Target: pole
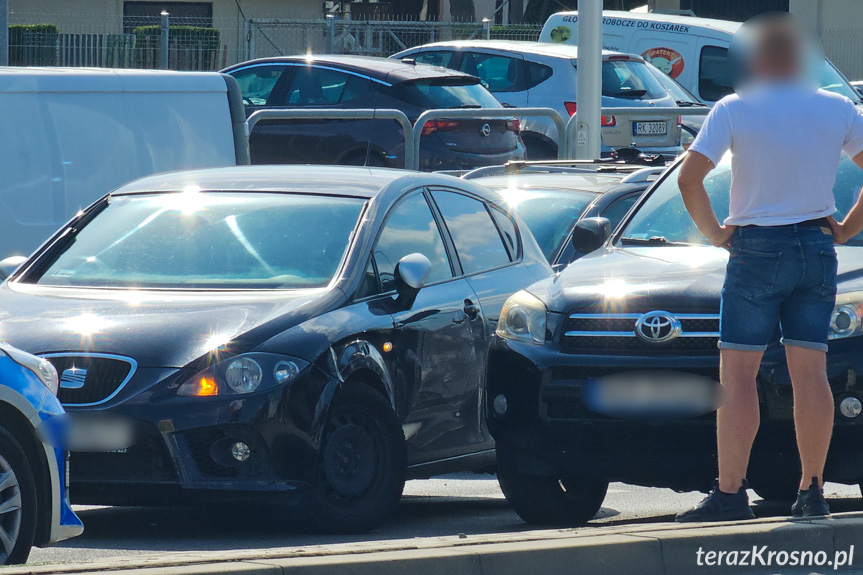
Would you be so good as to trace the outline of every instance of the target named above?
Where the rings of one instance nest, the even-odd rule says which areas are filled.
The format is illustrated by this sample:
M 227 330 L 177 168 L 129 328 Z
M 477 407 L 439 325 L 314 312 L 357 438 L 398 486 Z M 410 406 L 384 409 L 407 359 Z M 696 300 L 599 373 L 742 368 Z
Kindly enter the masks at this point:
M 601 145 L 601 77 L 602 55 L 602 0 L 579 0 L 578 29 L 577 88 L 576 100 L 577 102 L 576 159 L 595 159 L 600 157 Z
M 491 39 L 491 23 L 489 18 L 485 18 L 482 20 L 483 32 L 483 37 L 486 41 Z
M 166 70 L 169 69 L 169 16 L 168 12 L 164 11 L 161 14 L 161 23 L 160 46 L 161 68 Z
M 0 66 L 9 66 L 9 28 L 8 5 L 8 0 L 0 0 Z
M 325 54 L 334 54 L 334 14 L 326 14 L 326 39 Z

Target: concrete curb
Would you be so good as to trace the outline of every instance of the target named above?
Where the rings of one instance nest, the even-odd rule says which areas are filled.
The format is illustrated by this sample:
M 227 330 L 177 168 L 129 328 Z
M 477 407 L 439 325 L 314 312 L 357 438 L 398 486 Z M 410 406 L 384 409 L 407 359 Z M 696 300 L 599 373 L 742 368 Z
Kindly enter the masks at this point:
M 786 572 L 795 568 L 774 562 L 770 565 L 712 565 L 698 562 L 697 552 L 742 552 L 766 546 L 767 552 L 822 552 L 831 563 L 822 565 L 820 569 L 832 571 L 836 551 L 849 551 L 853 545 L 862 547 L 853 554 L 853 563 L 840 569 L 863 569 L 863 512 L 836 514 L 829 518 L 791 521 L 779 518 L 723 524 L 680 524 L 666 523 L 525 532 L 464 537 L 445 537 L 270 549 L 148 555 L 92 563 L 6 568 L 0 570 L 1 575 L 125 575 L 134 570 L 137 575 L 331 575 L 521 575 L 539 573 L 546 575 L 582 575 L 618 573 L 660 575 L 690 575 L 694 573 L 762 573 L 770 570 Z M 795 567 L 800 572 L 811 565 Z

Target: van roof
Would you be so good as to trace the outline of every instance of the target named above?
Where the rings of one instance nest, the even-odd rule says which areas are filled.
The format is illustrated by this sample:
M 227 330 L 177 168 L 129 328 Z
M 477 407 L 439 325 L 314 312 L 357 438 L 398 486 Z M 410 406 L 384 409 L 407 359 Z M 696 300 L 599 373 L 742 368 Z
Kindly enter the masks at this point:
M 437 47 L 450 47 L 459 49 L 470 48 L 485 48 L 556 57 L 577 58 L 578 46 L 569 44 L 556 44 L 545 42 L 499 40 L 459 40 L 457 41 L 447 41 L 424 44 L 423 48 L 432 46 Z M 622 54 L 614 51 L 603 50 L 603 56 Z
M 0 67 L 0 93 L 13 93 L 100 92 L 104 93 L 127 92 L 227 92 L 227 86 L 224 78 L 220 74 L 212 72 L 184 72 L 156 70 L 86 68 L 55 68 Z
M 632 20 L 678 24 L 724 32 L 733 35 L 743 23 L 732 21 L 671 14 L 657 13 L 647 13 L 647 14 L 624 11 L 603 11 L 603 18 L 624 18 Z M 573 16 L 579 13 L 576 11 L 568 11 L 554 14 L 548 19 L 564 16 Z

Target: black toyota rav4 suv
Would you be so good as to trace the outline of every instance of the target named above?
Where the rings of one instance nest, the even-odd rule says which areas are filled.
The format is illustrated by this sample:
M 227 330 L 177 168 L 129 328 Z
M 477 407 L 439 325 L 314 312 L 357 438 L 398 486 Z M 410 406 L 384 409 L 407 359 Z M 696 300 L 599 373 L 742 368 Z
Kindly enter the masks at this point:
M 715 416 L 720 295 L 728 252 L 709 245 L 689 218 L 677 186 L 677 163 L 642 198 L 610 238 L 600 218 L 581 220 L 573 241 L 602 246 L 556 275 L 513 295 L 505 304 L 490 350 L 486 393 L 489 427 L 496 441 L 499 481 L 515 510 L 528 522 L 575 523 L 589 521 L 602 504 L 610 480 L 689 491 L 707 487 L 716 475 Z M 854 484 L 863 480 L 863 384 L 857 382 L 863 365 L 863 242 L 860 235 L 837 249 L 839 261 L 839 292 L 830 330 L 828 374 L 836 405 L 835 428 L 825 475 L 828 480 Z M 761 427 L 755 443 L 748 475 L 755 492 L 767 499 L 786 499 L 794 496 L 800 472 L 793 430 L 791 385 L 778 330 L 763 359 L 757 382 L 761 411 Z M 839 218 L 850 208 L 863 184 L 863 173 L 846 157 L 840 165 L 835 190 Z M 720 221 L 727 213 L 731 171 L 728 157 L 707 177 L 706 186 Z

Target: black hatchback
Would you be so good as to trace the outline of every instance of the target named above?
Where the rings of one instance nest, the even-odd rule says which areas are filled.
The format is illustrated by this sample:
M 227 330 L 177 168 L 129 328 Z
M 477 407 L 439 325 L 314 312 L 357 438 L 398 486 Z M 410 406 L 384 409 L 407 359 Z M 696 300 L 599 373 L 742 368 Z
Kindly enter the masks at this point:
M 388 515 L 399 500 L 405 479 L 463 470 L 484 470 L 494 465 L 494 447 L 484 419 L 480 392 L 489 340 L 508 295 L 552 273 L 548 263 L 518 217 L 507 213 L 498 195 L 480 186 L 448 176 L 359 167 L 263 166 L 185 172 L 149 177 L 126 185 L 79 214 L 0 287 L 0 332 L 4 339 L 49 359 L 60 373 L 59 397 L 69 411 L 105 412 L 134 419 L 141 429 L 136 444 L 118 452 L 71 454 L 71 494 L 76 503 L 164 505 L 198 499 L 233 500 L 255 497 L 299 503 L 326 530 L 357 531 L 373 527 Z
M 501 105 L 476 77 L 444 68 L 374 57 L 309 55 L 252 60 L 223 70 L 239 82 L 248 114 L 261 109 L 396 109 L 404 112 L 413 124 L 424 111 L 431 109 L 500 109 Z M 404 167 L 404 138 L 402 130 L 393 120 L 280 120 L 259 123 L 249 138 L 252 164 L 285 164 L 294 163 L 360 165 L 383 167 Z M 524 157 L 518 118 L 493 120 L 439 119 L 430 121 L 423 127 L 420 153 L 420 170 L 452 170 L 499 164 Z

